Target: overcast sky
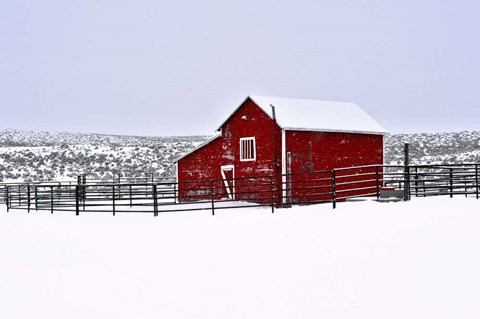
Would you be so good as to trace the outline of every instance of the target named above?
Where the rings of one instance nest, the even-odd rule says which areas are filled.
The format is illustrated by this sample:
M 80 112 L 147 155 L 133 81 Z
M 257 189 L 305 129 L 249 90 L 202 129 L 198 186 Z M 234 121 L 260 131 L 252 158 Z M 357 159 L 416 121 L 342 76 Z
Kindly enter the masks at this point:
M 247 95 L 261 95 L 355 102 L 392 133 L 480 130 L 480 0 L 474 0 L 274 0 L 212 1 L 112 0 L 11 0 L 0 2 L 0 129 L 7 128 L 161 136 L 211 134 Z

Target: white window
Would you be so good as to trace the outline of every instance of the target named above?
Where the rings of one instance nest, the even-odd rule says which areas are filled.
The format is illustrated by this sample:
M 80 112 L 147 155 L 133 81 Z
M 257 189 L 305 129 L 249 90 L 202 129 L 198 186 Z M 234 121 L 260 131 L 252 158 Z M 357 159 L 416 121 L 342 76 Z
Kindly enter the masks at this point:
M 246 138 L 240 138 L 240 160 L 243 161 L 255 161 L 256 159 L 256 150 L 255 137 L 250 137 Z

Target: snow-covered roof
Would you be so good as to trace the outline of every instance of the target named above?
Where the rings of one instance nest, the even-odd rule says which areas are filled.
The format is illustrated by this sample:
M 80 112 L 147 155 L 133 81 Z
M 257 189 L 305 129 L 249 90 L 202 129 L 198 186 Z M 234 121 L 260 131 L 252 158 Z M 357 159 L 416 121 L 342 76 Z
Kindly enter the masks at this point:
M 218 132 L 225 123 L 249 98 L 269 116 L 273 119 L 271 105 L 275 106 L 275 112 L 277 124 L 282 128 L 286 130 L 298 130 L 332 132 L 343 132 L 362 133 L 386 135 L 389 132 L 372 118 L 357 105 L 349 102 L 339 102 L 315 100 L 288 98 L 260 96 L 249 96 L 240 104 L 217 130 Z M 174 161 L 176 162 L 208 144 L 220 137 L 220 131 L 217 134 L 191 151 L 181 156 Z
M 388 134 L 388 131 L 384 128 L 372 118 L 357 105 L 353 103 L 288 98 L 259 96 L 250 96 L 250 98 L 272 118 L 272 112 L 271 105 L 275 106 L 276 119 L 279 126 L 287 130 L 307 130 L 320 131 L 351 132 L 381 134 Z
M 275 106 L 276 119 L 279 126 L 285 129 L 337 131 L 372 133 L 385 134 L 389 133 L 383 127 L 372 118 L 357 105 L 353 103 L 300 99 L 259 96 L 249 96 L 252 100 L 268 114 L 272 116 L 271 105 Z

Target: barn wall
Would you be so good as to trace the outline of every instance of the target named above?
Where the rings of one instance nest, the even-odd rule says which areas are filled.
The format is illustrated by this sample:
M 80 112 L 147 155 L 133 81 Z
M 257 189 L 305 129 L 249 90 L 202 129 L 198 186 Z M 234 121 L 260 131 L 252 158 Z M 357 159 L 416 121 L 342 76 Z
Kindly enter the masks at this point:
M 193 195 L 197 196 L 197 200 L 206 198 L 211 193 L 206 189 L 207 181 L 215 180 L 215 190 L 216 198 L 227 197 L 227 192 L 221 180 L 221 166 L 234 165 L 235 171 L 237 199 L 261 201 L 262 192 L 270 189 L 270 179 L 264 176 L 279 176 L 274 182 L 274 190 L 279 194 L 281 187 L 280 183 L 281 165 L 281 130 L 272 119 L 249 99 L 222 125 L 222 135 L 211 143 L 186 156 L 178 162 L 179 197 L 181 201 L 194 200 Z M 256 161 L 240 161 L 240 138 L 255 137 L 256 143 Z M 279 163 L 278 167 L 273 164 L 275 151 Z M 187 181 L 195 181 L 195 183 L 183 184 Z M 257 186 L 264 183 L 265 185 Z
M 328 170 L 346 167 L 379 164 L 383 164 L 383 137 L 379 135 L 348 133 L 318 132 L 304 131 L 286 131 L 286 153 L 291 152 L 291 170 L 292 174 L 291 181 L 291 188 L 297 188 L 314 187 L 313 190 L 292 190 L 292 200 L 298 202 L 316 200 L 330 200 L 332 195 L 319 195 L 322 193 L 327 193 L 331 192 L 331 181 L 328 180 L 331 175 L 325 172 L 321 173 L 311 174 L 312 172 Z M 373 184 L 350 185 L 347 187 L 367 187 L 376 186 L 375 181 Z M 366 192 L 351 192 L 343 195 L 361 195 Z M 370 172 L 372 169 L 365 169 L 365 172 Z M 358 170 L 356 173 L 365 173 Z M 311 181 L 316 178 L 318 181 Z M 345 178 L 341 181 L 348 181 Z M 342 186 L 337 190 L 341 190 Z
M 383 164 L 383 138 L 381 135 L 349 133 L 319 132 L 302 131 L 286 131 L 286 151 L 292 153 L 292 171 L 297 173 L 321 170 L 329 170 L 334 168 L 378 164 Z
M 193 153 L 181 159 L 177 163 L 177 179 L 179 183 L 178 188 L 180 201 L 192 201 L 205 199 L 210 196 L 210 180 L 215 179 L 219 179 L 221 175 L 219 170 L 217 171 L 215 163 L 221 161 L 221 152 L 220 154 L 222 143 L 221 138 L 217 138 L 208 144 L 197 150 Z

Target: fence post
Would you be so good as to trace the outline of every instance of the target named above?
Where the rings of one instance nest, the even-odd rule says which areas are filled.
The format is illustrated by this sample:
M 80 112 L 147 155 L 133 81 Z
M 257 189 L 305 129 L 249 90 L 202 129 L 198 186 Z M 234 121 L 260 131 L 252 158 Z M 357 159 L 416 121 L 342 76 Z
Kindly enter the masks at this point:
M 35 204 L 35 210 L 38 211 L 38 192 L 37 188 L 38 188 L 35 184 L 34 188 Z
M 376 191 L 377 201 L 379 200 L 380 196 L 379 175 L 379 167 L 377 164 L 376 169 L 376 173 L 375 171 L 376 179 Z
M 336 174 L 335 170 L 333 170 L 331 171 L 332 177 L 332 199 L 333 209 L 337 208 L 336 207 Z
M 418 168 L 419 167 L 415 166 L 415 197 L 418 197 L 418 184 L 419 186 L 418 181 Z
M 450 194 L 450 198 L 453 198 L 453 170 L 451 167 L 449 170 L 449 186 Z
M 30 200 L 30 184 L 28 184 L 27 187 L 27 211 L 29 214 L 30 210 L 30 203 L 31 205 Z
M 53 186 L 50 186 L 50 191 L 51 203 L 50 201 L 51 207 L 51 214 L 53 214 L 53 202 L 54 204 L 53 196 L 54 192 L 53 191 Z
M 216 214 L 215 213 L 214 206 L 214 193 L 213 180 L 210 180 L 210 184 L 211 196 L 211 203 L 212 215 Z
M 6 187 L 5 196 L 7 208 L 7 212 L 9 212 L 10 207 L 9 196 L 10 198 L 9 191 L 9 186 L 7 185 Z
M 175 183 L 173 184 L 174 190 L 174 195 L 173 193 L 174 197 L 174 203 L 177 203 L 177 184 Z
M 478 169 L 478 164 L 475 164 L 475 175 L 476 191 L 476 198 L 479 199 L 479 180 L 478 176 L 479 178 Z
M 410 200 L 410 170 L 409 166 L 410 164 L 409 147 L 409 143 L 405 143 L 404 146 L 404 170 L 405 174 L 404 179 L 404 200 Z
M 270 176 L 270 184 L 271 200 L 271 210 L 273 214 L 274 212 L 274 200 L 273 183 L 273 176 Z
M 75 204 L 76 216 L 80 215 L 79 214 L 80 209 L 79 208 L 79 187 L 77 184 L 75 187 Z
M 293 200 L 292 199 L 292 175 L 289 173 L 287 173 L 285 177 L 285 184 L 282 186 L 285 187 L 285 192 L 282 192 L 282 196 L 286 196 L 283 198 L 282 197 L 282 202 L 286 204 L 288 206 L 292 205 Z
M 129 188 L 129 195 L 130 203 L 130 207 L 132 207 L 132 186 L 130 183 Z
M 115 200 L 115 185 L 112 185 L 112 203 L 113 215 L 114 217 L 116 213 Z
M 154 204 L 154 216 L 158 216 L 158 207 L 157 190 L 157 185 L 155 184 L 153 184 L 153 188 Z
M 404 187 L 404 200 L 406 201 L 410 200 L 410 168 L 409 166 L 405 166 Z
M 145 174 L 145 197 L 148 197 L 148 175 L 146 171 Z

